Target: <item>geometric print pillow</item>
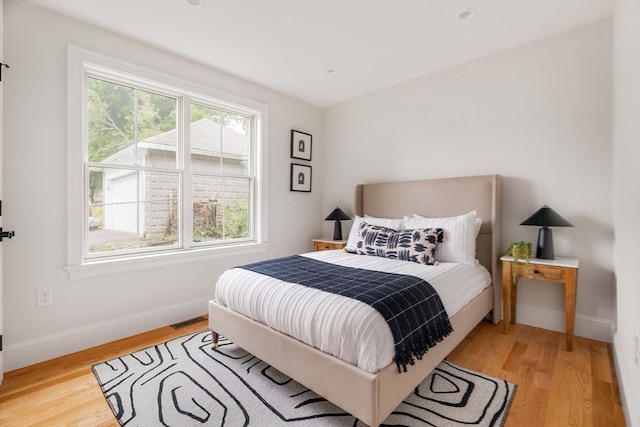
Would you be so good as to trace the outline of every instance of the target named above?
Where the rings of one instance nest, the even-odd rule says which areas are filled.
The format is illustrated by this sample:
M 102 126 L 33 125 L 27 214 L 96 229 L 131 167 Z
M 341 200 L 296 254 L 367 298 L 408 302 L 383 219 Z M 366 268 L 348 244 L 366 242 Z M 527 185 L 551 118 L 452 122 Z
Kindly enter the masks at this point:
M 363 221 L 359 226 L 358 237 L 354 253 L 363 255 L 376 256 L 420 263 L 433 266 L 436 262 L 434 255 L 437 243 L 442 242 L 444 230 L 440 228 L 435 228 L 404 230 L 397 231 L 393 229 L 380 226 L 371 225 Z

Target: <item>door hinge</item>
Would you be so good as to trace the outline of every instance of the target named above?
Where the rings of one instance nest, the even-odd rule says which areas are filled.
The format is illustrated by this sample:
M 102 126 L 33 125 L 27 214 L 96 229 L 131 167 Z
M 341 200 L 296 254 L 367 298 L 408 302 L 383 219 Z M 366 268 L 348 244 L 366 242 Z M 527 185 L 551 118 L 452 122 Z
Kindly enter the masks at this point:
M 0 242 L 2 242 L 3 238 L 8 238 L 10 239 L 15 236 L 15 232 L 13 231 L 3 231 L 2 227 L 0 227 Z
M 0 351 L 4 350 L 3 349 L 2 339 L 3 337 L 4 336 L 0 335 Z

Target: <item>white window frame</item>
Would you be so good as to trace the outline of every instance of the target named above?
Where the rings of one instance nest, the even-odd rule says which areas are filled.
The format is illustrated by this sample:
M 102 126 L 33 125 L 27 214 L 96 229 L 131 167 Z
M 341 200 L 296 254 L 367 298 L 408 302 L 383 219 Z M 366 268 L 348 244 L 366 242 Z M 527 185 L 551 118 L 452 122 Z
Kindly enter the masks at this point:
M 73 46 L 68 46 L 68 112 L 67 175 L 68 183 L 67 224 L 68 236 L 66 269 L 71 279 L 90 277 L 122 271 L 152 267 L 172 263 L 195 261 L 215 257 L 266 251 L 267 237 L 267 205 L 267 172 L 266 167 L 268 106 L 162 73 Z M 182 198 L 181 246 L 165 250 L 98 258 L 87 256 L 87 214 L 88 186 L 84 183 L 87 175 L 88 153 L 85 104 L 87 91 L 86 84 L 88 72 L 93 76 L 101 75 L 107 79 L 111 76 L 117 76 L 117 83 L 127 81 L 139 88 L 149 88 L 154 92 L 159 84 L 165 93 L 182 98 L 185 105 L 190 102 L 210 104 L 254 117 L 252 131 L 251 155 L 254 176 L 252 212 L 253 241 L 232 242 L 207 246 L 192 242 L 192 217 L 184 212 L 191 209 L 191 176 L 189 154 L 190 129 L 177 122 L 178 130 L 183 133 L 183 144 L 176 148 Z

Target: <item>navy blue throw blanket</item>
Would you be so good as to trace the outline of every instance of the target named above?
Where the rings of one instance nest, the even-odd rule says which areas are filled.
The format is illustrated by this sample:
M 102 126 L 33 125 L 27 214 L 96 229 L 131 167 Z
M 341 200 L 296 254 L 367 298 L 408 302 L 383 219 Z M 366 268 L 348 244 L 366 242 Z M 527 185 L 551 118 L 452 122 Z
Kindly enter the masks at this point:
M 407 366 L 415 363 L 414 358 L 420 359 L 431 348 L 452 332 L 450 322 L 439 296 L 430 284 L 422 279 L 413 276 L 375 271 L 336 265 L 302 256 L 295 255 L 287 257 L 259 262 L 238 267 L 289 282 L 356 299 L 365 303 L 377 310 L 386 320 L 394 337 L 395 353 L 394 360 L 400 371 L 406 372 Z

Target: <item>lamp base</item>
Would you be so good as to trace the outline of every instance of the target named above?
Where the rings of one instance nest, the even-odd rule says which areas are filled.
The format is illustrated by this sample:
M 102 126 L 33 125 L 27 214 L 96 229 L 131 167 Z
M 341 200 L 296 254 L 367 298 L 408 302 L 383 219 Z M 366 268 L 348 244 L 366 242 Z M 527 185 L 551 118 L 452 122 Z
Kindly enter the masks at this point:
M 337 220 L 336 219 L 334 226 L 333 240 L 337 241 L 341 241 L 342 239 L 342 235 L 341 222 Z
M 541 227 L 538 233 L 538 237 L 536 249 L 536 258 L 543 259 L 547 259 L 551 260 L 555 259 L 554 255 L 554 251 L 552 234 L 552 230 L 547 227 Z

